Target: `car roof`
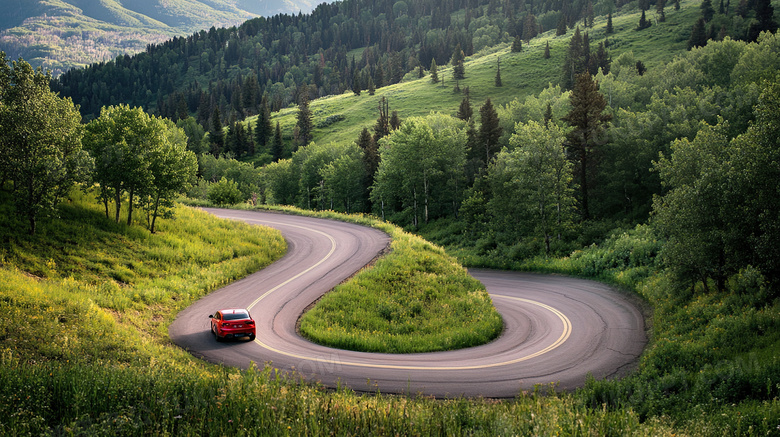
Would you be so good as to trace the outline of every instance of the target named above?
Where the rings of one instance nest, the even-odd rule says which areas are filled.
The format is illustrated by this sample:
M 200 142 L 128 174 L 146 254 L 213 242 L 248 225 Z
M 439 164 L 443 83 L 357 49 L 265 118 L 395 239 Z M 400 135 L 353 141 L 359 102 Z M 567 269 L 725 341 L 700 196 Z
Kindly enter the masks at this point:
M 226 314 L 240 312 L 248 313 L 250 312 L 246 309 L 243 309 L 236 308 L 232 309 L 224 309 L 217 311 L 223 314 Z

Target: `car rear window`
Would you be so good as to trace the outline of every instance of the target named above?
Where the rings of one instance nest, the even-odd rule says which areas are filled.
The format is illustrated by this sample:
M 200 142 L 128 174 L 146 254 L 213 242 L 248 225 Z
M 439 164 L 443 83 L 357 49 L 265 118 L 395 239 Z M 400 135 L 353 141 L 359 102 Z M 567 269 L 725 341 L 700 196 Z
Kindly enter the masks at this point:
M 248 319 L 250 315 L 246 312 L 240 311 L 236 311 L 238 312 L 224 314 L 224 320 Z

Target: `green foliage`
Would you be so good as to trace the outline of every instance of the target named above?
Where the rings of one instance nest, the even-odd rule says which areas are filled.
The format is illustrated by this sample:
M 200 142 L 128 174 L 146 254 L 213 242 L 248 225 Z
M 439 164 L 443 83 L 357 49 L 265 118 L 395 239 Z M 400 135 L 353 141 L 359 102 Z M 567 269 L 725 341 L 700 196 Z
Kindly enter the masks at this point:
M 223 177 L 217 182 L 209 185 L 207 195 L 209 201 L 216 205 L 222 206 L 226 206 L 238 204 L 244 200 L 236 182 Z
M 7 181 L 12 181 L 15 197 L 16 213 L 26 218 L 28 232 L 34 235 L 40 217 L 54 214 L 57 205 L 76 183 L 88 181 L 93 161 L 82 147 L 81 140 L 83 129 L 78 112 L 70 99 L 61 99 L 49 89 L 50 76 L 34 70 L 23 60 L 7 65 L 4 52 L 0 52 L 0 188 Z
M 377 215 L 388 216 L 396 213 L 400 223 L 416 226 L 422 222 L 426 223 L 432 218 L 443 215 L 457 207 L 461 195 L 466 137 L 463 121 L 444 114 L 432 114 L 426 117 L 411 117 L 406 119 L 398 130 L 394 131 L 380 142 L 380 163 L 371 192 L 371 196 Z
M 87 124 L 84 140 L 85 147 L 96 160 L 94 179 L 99 185 L 98 199 L 103 203 L 107 218 L 109 214 L 109 203 L 113 202 L 115 209 L 115 221 L 119 220 L 123 198 L 127 197 L 128 209 L 128 225 L 132 222 L 133 206 L 139 206 L 146 212 L 149 229 L 154 232 L 156 218 L 161 215 L 170 215 L 176 197 L 187 189 L 194 180 L 197 170 L 196 155 L 187 149 L 187 139 L 184 131 L 169 120 L 148 115 L 141 109 L 121 105 L 104 108 L 99 118 Z

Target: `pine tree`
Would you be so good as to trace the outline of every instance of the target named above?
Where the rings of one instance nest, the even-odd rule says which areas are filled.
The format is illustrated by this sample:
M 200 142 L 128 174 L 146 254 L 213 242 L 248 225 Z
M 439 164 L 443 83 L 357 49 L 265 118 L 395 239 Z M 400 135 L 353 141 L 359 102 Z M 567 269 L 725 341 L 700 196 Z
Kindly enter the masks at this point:
M 700 6 L 701 14 L 701 18 L 704 18 L 705 23 L 711 21 L 715 12 L 711 0 L 703 0 Z
M 438 83 L 439 81 L 437 64 L 436 63 L 435 58 L 431 60 L 430 74 L 431 72 L 431 82 L 434 83 Z
M 261 99 L 260 109 L 255 130 L 255 144 L 258 148 L 265 149 L 268 143 L 268 139 L 272 136 L 272 129 L 270 110 L 268 106 L 267 96 L 263 95 Z
M 456 48 L 455 48 L 451 59 L 451 63 L 453 68 L 453 78 L 455 81 L 465 79 L 464 54 L 460 44 L 457 44 Z
M 577 74 L 575 85 L 570 96 L 571 111 L 562 119 L 574 129 L 567 135 L 569 154 L 575 161 L 579 174 L 578 180 L 581 191 L 582 218 L 586 220 L 590 218 L 589 201 L 589 183 L 593 178 L 595 174 L 596 155 L 599 147 L 603 144 L 603 134 L 611 116 L 604 113 L 607 103 L 603 96 L 599 91 L 598 83 L 594 81 L 588 73 Z
M 613 13 L 609 12 L 607 17 L 606 34 L 610 34 L 614 33 L 614 31 L 612 19 L 612 14 Z
M 377 144 L 372 137 L 368 129 L 364 127 L 359 136 L 357 142 L 358 147 L 363 151 L 363 161 L 367 176 L 367 180 L 366 187 L 370 186 L 379 165 L 379 154 Z
M 519 35 L 514 38 L 514 39 L 513 43 L 511 47 L 511 52 L 516 53 L 521 52 L 522 50 L 522 40 L 520 36 Z
M 500 62 L 500 58 L 501 57 L 497 58 L 497 70 L 495 78 L 495 86 L 498 87 L 502 87 L 503 85 L 501 77 Z
M 379 111 L 379 116 L 375 124 L 374 129 L 374 137 L 373 135 L 374 142 L 378 143 L 380 139 L 388 135 L 390 131 L 389 103 L 383 95 L 380 100 L 378 105 Z
M 355 96 L 360 96 L 361 92 L 361 87 L 359 77 L 357 74 L 354 74 L 353 77 L 352 90 Z
M 273 161 L 276 162 L 280 160 L 282 155 L 283 149 L 283 144 L 281 131 L 280 127 L 280 123 L 277 121 L 271 147 L 271 153 Z
M 638 25 L 637 30 L 640 30 L 645 29 L 650 27 L 652 23 L 648 20 L 646 18 L 645 10 L 642 10 L 641 16 Z
M 218 157 L 223 151 L 225 143 L 224 138 L 223 128 L 221 120 L 221 115 L 218 107 L 215 107 L 212 116 L 211 125 L 211 129 L 209 132 L 209 138 L 211 146 L 211 154 Z
M 665 10 L 666 0 L 657 0 L 656 5 L 656 10 L 658 17 L 658 22 L 665 22 Z M 721 1 L 721 7 L 723 3 L 722 0 Z
M 481 124 L 478 133 L 476 150 L 472 151 L 472 156 L 482 161 L 482 167 L 485 168 L 499 151 L 499 142 L 502 131 L 497 113 L 490 99 L 488 97 L 480 110 Z
M 460 104 L 458 112 L 456 117 L 462 120 L 467 121 L 471 119 L 473 115 L 473 109 L 470 103 L 470 98 L 469 93 L 467 88 L 465 95 Z
M 566 18 L 564 14 L 561 14 L 556 29 L 556 36 L 561 36 L 566 34 L 567 30 Z
M 305 93 L 301 93 L 299 100 L 297 119 L 296 125 L 297 133 L 295 137 L 295 148 L 305 147 L 311 142 L 313 134 L 313 127 L 312 114 L 309 105 L 308 95 Z
M 566 89 L 571 89 L 574 84 L 576 75 L 586 70 L 587 66 L 585 59 L 586 59 L 586 55 L 582 36 L 578 26 L 570 41 L 569 48 L 563 66 L 563 77 L 560 85 Z
M 689 50 L 696 47 L 704 47 L 707 43 L 706 26 L 704 18 L 702 17 L 693 25 L 688 43 L 688 48 Z
M 394 110 L 391 115 L 389 123 L 392 130 L 396 130 L 401 127 L 401 123 L 402 123 L 397 111 Z
M 549 41 L 547 41 L 546 44 L 544 55 L 543 54 L 544 59 L 548 59 L 551 57 L 550 50 Z
M 771 0 L 757 0 L 755 7 L 756 17 L 757 21 L 752 24 L 748 30 L 748 40 L 752 41 L 756 41 L 761 32 L 768 32 L 775 33 L 778 29 L 778 24 L 774 17 L 774 9 L 771 3 Z

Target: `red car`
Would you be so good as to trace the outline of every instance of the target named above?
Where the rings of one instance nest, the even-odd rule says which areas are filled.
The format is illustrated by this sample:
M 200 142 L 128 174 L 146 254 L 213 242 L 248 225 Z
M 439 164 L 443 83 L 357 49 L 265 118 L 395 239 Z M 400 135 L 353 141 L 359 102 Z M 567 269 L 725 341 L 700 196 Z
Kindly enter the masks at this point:
M 211 332 L 214 334 L 216 341 L 221 341 L 241 337 L 248 337 L 250 341 L 254 340 L 256 336 L 256 329 L 255 322 L 247 309 L 224 309 L 218 311 L 214 314 L 208 316 L 211 320 Z

